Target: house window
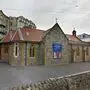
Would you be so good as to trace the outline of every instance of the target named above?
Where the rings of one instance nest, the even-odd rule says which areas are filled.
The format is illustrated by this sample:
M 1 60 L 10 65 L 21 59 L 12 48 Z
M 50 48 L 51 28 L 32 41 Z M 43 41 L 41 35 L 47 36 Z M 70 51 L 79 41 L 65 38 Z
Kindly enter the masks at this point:
M 86 55 L 89 55 L 89 51 L 87 46 L 86 51 Z
M 34 52 L 35 48 L 32 44 L 30 47 L 30 57 L 34 57 L 35 55 L 35 50 Z
M 10 22 L 11 27 L 12 26 L 12 22 Z
M 76 50 L 76 55 L 79 56 L 80 54 L 80 50 L 78 46 Z
M 17 43 L 15 43 L 14 46 L 14 57 L 18 57 L 19 53 L 19 48 Z
M 85 38 L 85 35 L 83 35 L 83 38 Z

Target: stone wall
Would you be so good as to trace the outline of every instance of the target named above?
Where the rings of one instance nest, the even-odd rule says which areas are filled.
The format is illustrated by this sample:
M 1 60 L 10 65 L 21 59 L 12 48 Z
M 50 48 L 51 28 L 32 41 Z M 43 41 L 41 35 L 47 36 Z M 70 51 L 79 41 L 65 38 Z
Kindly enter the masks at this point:
M 35 56 L 34 57 L 30 57 L 30 51 L 31 43 L 29 42 L 25 43 L 27 42 L 21 42 L 17 43 L 18 45 L 19 50 L 18 53 L 19 53 L 18 57 L 15 57 L 14 54 L 14 44 L 16 43 L 12 43 L 8 45 L 8 53 L 4 53 L 4 44 L 2 44 L 2 46 L 1 50 L 2 48 L 1 52 L 2 50 L 1 55 L 1 59 L 7 60 L 8 59 L 10 65 L 15 66 L 23 66 L 27 65 L 25 66 L 32 65 L 40 65 L 44 64 L 44 49 L 43 44 L 38 43 L 34 44 L 34 54 Z M 5 45 L 6 47 L 6 44 Z
M 4 45 L 6 44 L 2 44 L 0 48 L 1 48 L 0 53 L 0 59 L 5 62 L 8 62 L 9 58 L 8 52 L 9 54 L 9 48 L 8 44 Z
M 13 43 L 9 45 L 9 64 L 13 66 L 19 66 L 17 65 L 24 66 L 25 66 L 25 58 L 24 60 L 25 56 L 24 53 L 25 55 L 25 43 L 17 43 L 18 45 L 18 47 L 20 51 L 18 51 L 18 55 L 19 53 L 18 57 L 15 57 L 14 54 L 14 44 L 16 43 Z
M 83 53 L 82 48 L 83 50 L 82 45 L 77 44 L 75 45 L 74 44 L 72 45 L 73 53 L 72 58 L 73 56 L 72 60 L 73 58 L 73 62 L 83 62 L 84 61 L 83 59 L 83 55 L 82 51 Z M 79 49 L 79 53 L 78 51 L 79 54 L 77 56 L 77 49 Z
M 87 71 L 85 72 L 75 74 L 62 77 L 55 78 L 51 78 L 45 81 L 37 82 L 39 83 L 32 85 L 31 83 L 29 86 L 29 84 L 21 86 L 22 87 L 17 86 L 19 87 L 14 87 L 7 89 L 4 90 L 90 90 L 90 71 Z
M 68 40 L 65 35 L 62 31 L 60 27 L 56 24 L 51 30 L 50 28 L 50 30 L 47 34 L 45 38 L 45 40 L 43 40 L 45 43 L 45 47 L 46 51 L 45 55 L 46 59 L 45 57 L 46 60 L 46 63 L 44 64 L 49 65 L 59 65 L 68 64 L 70 60 L 70 51 L 68 43 Z M 53 43 L 56 43 L 54 42 L 61 44 L 62 46 L 62 53 L 61 57 L 57 59 L 58 58 L 54 58 L 53 53 L 52 47 Z
M 90 46 L 89 45 L 84 47 L 85 53 L 85 61 L 90 61 Z M 88 48 L 88 54 L 87 56 L 86 51 Z
M 38 44 L 33 44 L 34 48 L 34 57 L 30 57 L 30 48 L 32 43 L 27 43 L 27 65 L 35 65 L 39 63 L 40 62 L 38 62 L 40 58 L 38 57 L 39 55 L 39 51 L 40 53 L 39 48 L 39 44 L 37 43 Z
M 43 42 L 38 45 L 40 45 L 39 49 L 40 49 L 38 56 L 39 54 L 39 64 L 41 65 L 45 65 L 45 47 Z
M 72 62 L 83 62 L 90 61 L 90 46 L 86 44 L 82 45 L 84 44 L 72 44 L 68 45 L 72 48 L 70 48 L 71 50 L 71 56 L 70 54 Z M 79 48 L 79 55 L 77 55 L 77 48 Z M 88 55 L 87 53 L 88 50 Z

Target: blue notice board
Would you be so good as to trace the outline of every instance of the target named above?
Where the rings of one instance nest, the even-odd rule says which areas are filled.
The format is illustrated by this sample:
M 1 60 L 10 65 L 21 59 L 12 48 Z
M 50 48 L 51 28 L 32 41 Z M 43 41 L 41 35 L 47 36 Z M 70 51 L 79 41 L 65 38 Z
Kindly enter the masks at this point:
M 53 43 L 52 46 L 53 51 L 54 55 L 54 58 L 60 58 L 62 53 L 62 44 L 58 43 Z

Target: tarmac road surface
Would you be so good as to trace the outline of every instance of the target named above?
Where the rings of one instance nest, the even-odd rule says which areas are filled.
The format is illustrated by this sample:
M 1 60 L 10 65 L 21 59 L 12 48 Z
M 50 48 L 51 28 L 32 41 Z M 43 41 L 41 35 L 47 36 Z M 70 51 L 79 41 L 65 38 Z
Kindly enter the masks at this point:
M 81 72 L 85 71 L 89 71 L 90 69 L 90 62 L 86 62 L 88 63 L 77 63 L 60 66 L 52 67 L 37 66 L 21 67 L 13 67 L 9 65 L 4 63 L 0 63 L 0 90 L 5 90 L 5 88 L 6 88 L 19 85 L 26 84 L 35 83 L 42 80 L 42 81 L 47 79 L 50 78 L 63 76 L 67 75 Z

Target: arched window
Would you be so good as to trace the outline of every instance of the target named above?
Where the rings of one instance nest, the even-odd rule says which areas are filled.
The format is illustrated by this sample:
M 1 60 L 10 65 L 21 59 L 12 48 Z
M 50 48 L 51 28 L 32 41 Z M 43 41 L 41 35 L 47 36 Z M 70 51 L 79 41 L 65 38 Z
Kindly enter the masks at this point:
M 80 50 L 78 46 L 76 50 L 76 55 L 79 56 L 80 54 Z
M 19 48 L 18 43 L 15 43 L 14 46 L 14 57 L 18 57 L 19 53 Z
M 86 55 L 89 55 L 89 51 L 87 46 L 86 51 Z
M 35 55 L 35 49 L 34 45 L 31 45 L 30 48 L 30 57 L 34 57 Z

